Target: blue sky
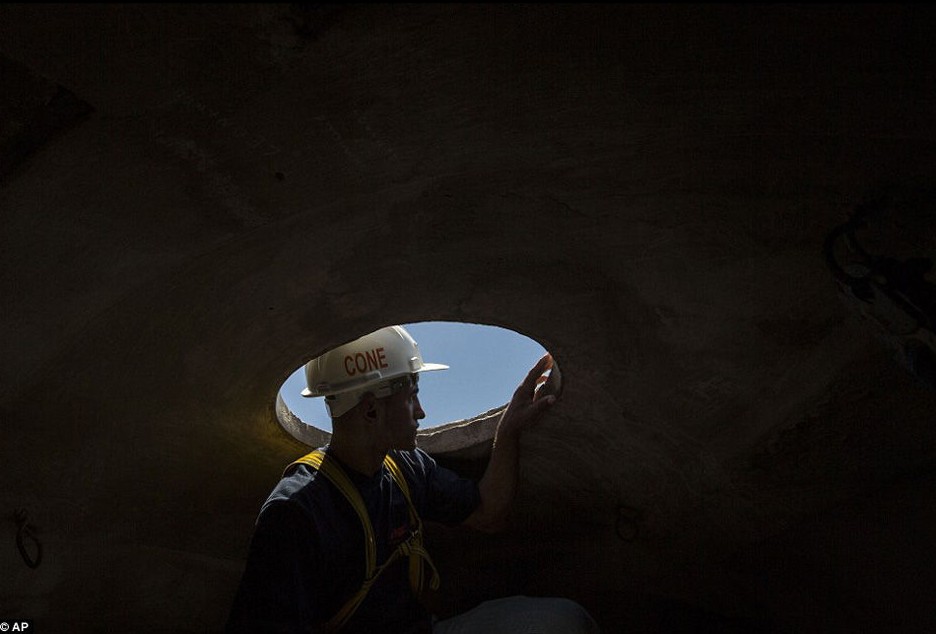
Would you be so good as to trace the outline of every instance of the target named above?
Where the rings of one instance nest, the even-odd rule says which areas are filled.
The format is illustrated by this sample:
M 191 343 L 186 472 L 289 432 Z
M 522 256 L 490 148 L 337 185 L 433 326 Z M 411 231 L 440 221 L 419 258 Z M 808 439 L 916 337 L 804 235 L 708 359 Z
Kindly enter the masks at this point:
M 423 322 L 403 325 L 418 343 L 424 361 L 449 365 L 449 370 L 422 373 L 420 380 L 420 400 L 426 415 L 420 426 L 430 427 L 470 417 L 507 402 L 518 384 L 545 351 L 536 341 L 507 329 L 456 322 Z M 303 368 L 299 367 L 283 385 L 281 392 L 285 402 L 300 419 L 327 431 L 332 429 L 322 398 L 305 398 L 299 395 L 305 384 Z

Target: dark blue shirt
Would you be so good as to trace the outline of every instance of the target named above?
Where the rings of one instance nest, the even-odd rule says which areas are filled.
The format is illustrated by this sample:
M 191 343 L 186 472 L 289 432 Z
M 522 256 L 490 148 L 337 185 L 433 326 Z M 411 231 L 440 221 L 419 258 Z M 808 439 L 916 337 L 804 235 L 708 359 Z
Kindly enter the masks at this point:
M 305 632 L 328 621 L 362 585 L 365 567 L 364 531 L 353 507 L 329 480 L 312 467 L 302 464 L 291 467 L 262 506 L 249 550 L 244 576 L 237 593 L 228 624 L 228 632 Z M 390 453 L 406 478 L 415 508 L 423 520 L 455 525 L 464 521 L 481 502 L 477 484 L 441 467 L 425 452 L 419 450 Z M 342 632 L 429 632 L 430 616 L 412 593 L 408 577 L 408 559 L 403 557 L 383 572 Z M 403 493 L 393 482 L 386 466 L 370 477 L 340 465 L 361 494 L 373 527 L 377 544 L 377 565 L 381 565 L 411 530 L 408 509 Z

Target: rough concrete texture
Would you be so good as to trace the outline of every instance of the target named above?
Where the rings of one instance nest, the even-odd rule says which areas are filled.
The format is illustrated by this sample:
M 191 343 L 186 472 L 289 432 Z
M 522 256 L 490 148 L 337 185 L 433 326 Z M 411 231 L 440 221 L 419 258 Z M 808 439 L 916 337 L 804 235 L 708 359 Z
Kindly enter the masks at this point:
M 566 379 L 563 399 L 522 444 L 522 490 L 508 532 L 493 537 L 437 528 L 430 537 L 443 575 L 442 613 L 500 593 L 555 594 L 579 599 L 608 631 L 932 631 L 936 513 L 933 484 L 936 398 L 894 363 L 869 324 L 842 302 L 820 252 L 824 238 L 871 189 L 886 181 L 911 188 L 931 183 L 936 163 L 935 14 L 925 6 L 647 6 L 3 5 L 0 9 L 0 297 L 0 448 L 0 617 L 32 618 L 36 631 L 218 631 L 225 620 L 257 511 L 284 465 L 308 449 L 276 422 L 276 391 L 292 369 L 326 349 L 387 324 L 445 319 L 505 326 L 536 339 L 555 355 Z M 931 207 L 882 227 L 880 249 L 927 255 L 935 250 Z M 17 549 L 13 511 L 22 507 L 44 549 L 40 566 L 29 569 Z M 439 458 L 475 474 L 484 457 L 454 451 Z

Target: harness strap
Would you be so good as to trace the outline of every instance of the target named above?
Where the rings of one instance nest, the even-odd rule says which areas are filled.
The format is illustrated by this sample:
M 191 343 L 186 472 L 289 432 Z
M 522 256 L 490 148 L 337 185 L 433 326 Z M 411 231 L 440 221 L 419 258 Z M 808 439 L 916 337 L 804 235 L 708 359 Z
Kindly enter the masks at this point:
M 358 515 L 363 525 L 365 537 L 365 574 L 363 578 L 367 579 L 371 572 L 376 566 L 376 542 L 373 530 L 363 500 L 358 491 L 338 463 L 333 460 L 329 460 L 324 452 L 316 450 L 297 460 L 288 466 L 286 470 L 297 464 L 305 464 L 318 470 L 330 480 L 349 502 Z
M 358 515 L 363 528 L 365 540 L 365 568 L 363 585 L 325 625 L 326 631 L 338 631 L 353 614 L 367 595 L 371 587 L 383 571 L 403 555 L 409 557 L 409 578 L 412 589 L 417 596 L 422 592 L 425 582 L 424 563 L 428 564 L 432 572 L 429 585 L 432 590 L 437 590 L 440 583 L 438 572 L 423 544 L 422 523 L 412 501 L 408 484 L 400 468 L 388 454 L 382 463 L 389 471 L 393 480 L 402 491 L 409 510 L 410 523 L 417 529 L 391 553 L 385 562 L 378 567 L 376 563 L 376 538 L 363 499 L 340 465 L 320 450 L 316 450 L 288 465 L 286 471 L 295 464 L 305 464 L 319 471 L 329 479 L 349 502 Z
M 433 574 L 428 585 L 433 591 L 438 590 L 440 583 L 438 572 L 430 556 L 423 546 L 422 536 L 423 532 L 422 522 L 413 504 L 407 481 L 399 467 L 388 454 L 385 459 L 384 463 L 388 468 L 394 480 L 402 490 L 409 508 L 411 524 L 417 527 L 413 539 L 409 539 L 400 545 L 408 550 L 405 554 L 410 555 L 409 566 L 409 573 L 410 583 L 417 595 L 423 590 L 425 582 L 423 561 L 428 564 Z

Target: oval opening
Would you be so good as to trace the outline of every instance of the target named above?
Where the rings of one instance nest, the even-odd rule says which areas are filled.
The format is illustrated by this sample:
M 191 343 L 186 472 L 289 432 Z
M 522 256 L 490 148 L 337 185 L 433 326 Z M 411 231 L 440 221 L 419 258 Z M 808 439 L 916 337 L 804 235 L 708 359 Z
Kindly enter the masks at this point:
M 426 415 L 420 424 L 422 430 L 434 428 L 447 423 L 466 420 L 505 405 L 522 379 L 546 351 L 538 342 L 511 330 L 494 326 L 457 322 L 419 322 L 402 325 L 416 340 L 425 361 L 451 366 L 448 370 L 423 373 L 420 378 L 419 398 Z M 331 422 L 322 398 L 305 398 L 299 394 L 305 386 L 304 366 L 300 366 L 286 379 L 279 392 L 279 412 L 284 406 L 286 416 L 318 432 L 331 432 Z M 307 435 L 286 422 L 281 412 L 280 423 L 299 441 L 315 444 Z

